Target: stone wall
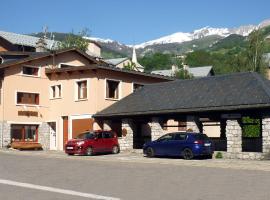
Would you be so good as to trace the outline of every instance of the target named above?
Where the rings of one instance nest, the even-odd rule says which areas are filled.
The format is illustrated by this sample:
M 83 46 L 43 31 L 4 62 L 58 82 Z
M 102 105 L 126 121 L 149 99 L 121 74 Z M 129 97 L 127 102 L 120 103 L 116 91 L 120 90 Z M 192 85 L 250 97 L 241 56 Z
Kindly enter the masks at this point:
M 187 116 L 187 120 L 186 127 L 187 125 L 186 129 L 189 130 L 189 129 L 193 131 L 194 132 L 200 132 L 199 127 L 199 123 L 198 119 L 194 116 Z
M 8 146 L 11 142 L 11 124 L 7 123 L 6 121 L 2 121 L 0 124 L 0 147 L 4 148 Z M 3 138 L 3 142 L 2 140 Z
M 122 122 L 122 138 L 120 138 L 118 139 L 120 147 L 120 150 L 129 150 L 133 149 L 133 141 L 134 127 L 135 126 L 132 120 L 130 119 L 123 119 Z
M 49 150 L 50 146 L 50 127 L 47 122 L 43 123 L 39 126 L 38 131 L 38 142 L 43 146 L 41 147 L 45 150 Z
M 152 118 L 152 121 L 148 123 L 148 124 L 151 129 L 151 137 L 152 141 L 157 139 L 166 133 L 163 129 L 160 123 L 160 122 L 159 118 Z
M 230 158 L 237 158 L 238 154 L 242 152 L 242 130 L 238 120 L 227 120 L 226 130 L 227 144 L 227 157 Z
M 270 117 L 264 117 L 262 120 L 262 133 L 263 149 L 263 153 L 265 154 L 269 154 L 270 152 Z

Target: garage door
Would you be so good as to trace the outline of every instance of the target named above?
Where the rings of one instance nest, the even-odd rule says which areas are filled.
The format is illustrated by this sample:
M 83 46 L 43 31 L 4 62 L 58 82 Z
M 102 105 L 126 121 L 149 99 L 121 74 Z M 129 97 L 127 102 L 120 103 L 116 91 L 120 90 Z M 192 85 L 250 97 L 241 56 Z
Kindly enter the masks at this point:
M 90 118 L 86 119 L 78 119 L 72 120 L 72 138 L 74 138 L 79 134 L 88 130 L 92 131 L 93 129 L 93 127 L 94 119 Z

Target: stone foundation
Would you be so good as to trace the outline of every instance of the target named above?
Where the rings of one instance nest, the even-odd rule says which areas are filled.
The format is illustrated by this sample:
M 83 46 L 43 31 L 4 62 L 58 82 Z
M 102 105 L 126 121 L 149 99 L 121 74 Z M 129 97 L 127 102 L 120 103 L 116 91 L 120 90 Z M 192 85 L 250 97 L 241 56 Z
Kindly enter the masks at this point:
M 49 123 L 41 123 L 43 124 L 39 125 L 38 132 L 38 142 L 43 146 L 41 147 L 45 150 L 49 150 L 50 146 L 50 128 L 48 124 Z
M 2 121 L 0 124 L 0 147 L 4 148 L 8 146 L 11 142 L 11 136 L 10 131 L 11 133 L 10 129 L 11 131 L 11 125 L 6 122 L 7 121 Z M 3 142 L 2 140 L 3 138 Z
M 132 120 L 130 119 L 123 119 L 122 122 L 122 138 L 119 138 L 118 141 L 120 146 L 120 150 L 129 150 L 133 149 L 133 140 L 134 128 L 134 124 Z

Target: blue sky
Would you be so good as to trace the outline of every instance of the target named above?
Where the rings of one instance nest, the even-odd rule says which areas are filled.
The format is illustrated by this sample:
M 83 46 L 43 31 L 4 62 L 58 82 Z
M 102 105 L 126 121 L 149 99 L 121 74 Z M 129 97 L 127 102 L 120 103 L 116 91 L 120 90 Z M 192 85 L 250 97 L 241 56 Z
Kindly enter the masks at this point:
M 79 31 L 83 28 L 87 28 L 91 30 L 91 36 L 105 38 L 110 38 L 126 44 L 135 44 L 154 39 L 180 31 L 185 32 L 189 32 L 205 26 L 218 27 L 236 27 L 242 25 L 253 24 L 257 24 L 263 20 L 270 18 L 270 0 L 264 0 L 190 0 L 185 1 L 177 0 L 80 0 L 3 0 L 0 6 L 1 10 L 0 15 L 0 30 L 22 33 L 29 33 L 42 31 L 42 26 L 47 25 L 50 31 L 63 32 Z

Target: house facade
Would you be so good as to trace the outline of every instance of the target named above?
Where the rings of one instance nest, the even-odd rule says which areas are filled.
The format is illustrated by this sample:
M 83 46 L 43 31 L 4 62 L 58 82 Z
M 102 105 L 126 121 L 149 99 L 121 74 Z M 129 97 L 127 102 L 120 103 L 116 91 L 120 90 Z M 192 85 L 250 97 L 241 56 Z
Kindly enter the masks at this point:
M 24 54 L 20 53 L 12 52 L 14 58 L 11 60 L 4 59 L 0 67 L 1 75 L 0 132 L 0 143 L 1 147 L 5 147 L 9 144 L 14 142 L 31 143 L 40 143 L 44 149 L 58 150 L 62 150 L 66 141 L 74 137 L 81 132 L 87 130 L 95 130 L 104 128 L 101 122 L 93 119 L 93 115 L 123 98 L 132 93 L 141 86 L 154 83 L 173 80 L 162 76 L 148 74 L 140 72 L 121 69 L 110 65 L 105 62 L 80 51 L 75 49 L 69 49 L 52 53 L 46 52 Z M 115 123 L 115 130 L 121 130 L 120 124 Z M 7 58 L 7 53 L 2 53 L 2 57 Z

